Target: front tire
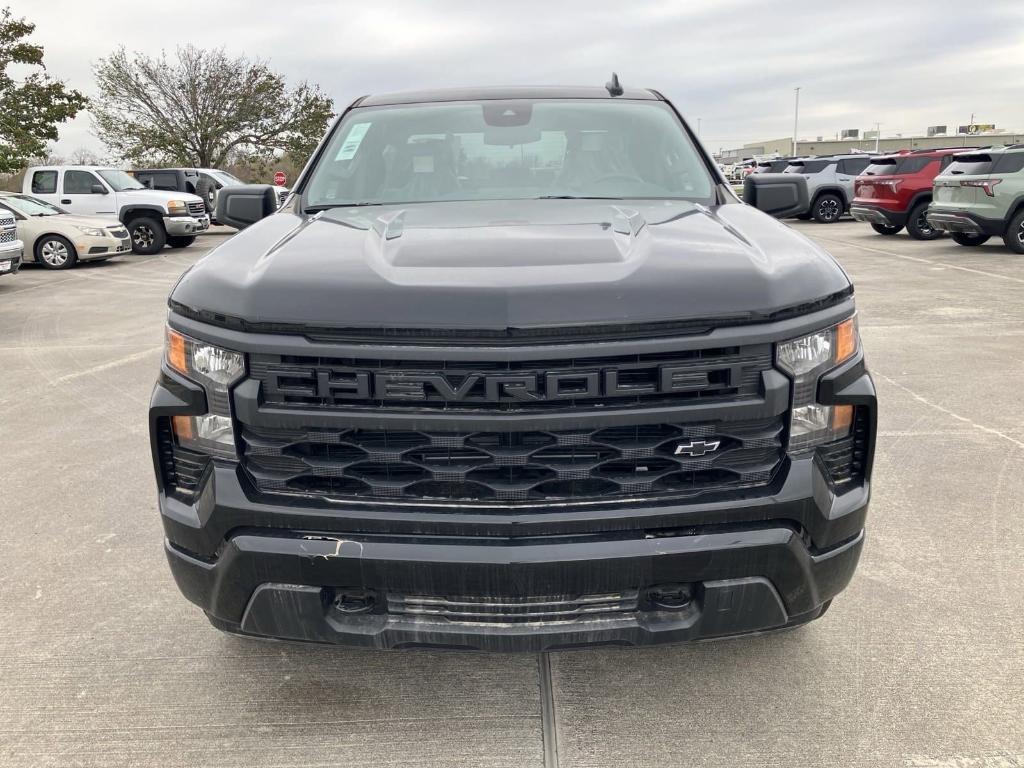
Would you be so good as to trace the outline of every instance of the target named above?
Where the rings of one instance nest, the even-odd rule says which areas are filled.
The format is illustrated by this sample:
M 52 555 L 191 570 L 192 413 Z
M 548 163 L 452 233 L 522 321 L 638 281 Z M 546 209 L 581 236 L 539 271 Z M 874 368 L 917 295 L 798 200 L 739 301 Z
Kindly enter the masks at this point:
M 922 202 L 915 206 L 909 214 L 906 227 L 909 236 L 915 240 L 928 241 L 934 240 L 942 237 L 942 231 L 931 226 L 927 221 L 925 215 L 928 209 L 929 202 Z
M 871 223 L 871 226 L 877 234 L 889 236 L 894 235 L 902 231 L 903 226 L 896 226 L 877 223 Z
M 37 241 L 35 248 L 35 261 L 44 268 L 53 270 L 68 269 L 74 266 L 78 259 L 77 253 L 71 242 L 59 235 L 45 235 Z
M 193 244 L 195 240 L 195 236 L 168 236 L 167 241 L 168 245 L 173 248 L 185 248 Z
M 844 210 L 844 204 L 841 198 L 833 194 L 822 194 L 815 202 L 812 212 L 812 216 L 817 223 L 829 224 L 838 221 Z
M 954 241 L 961 246 L 970 247 L 975 247 L 981 245 L 989 240 L 990 236 L 982 234 L 973 234 L 961 232 L 954 232 L 951 236 Z
M 167 241 L 167 236 L 161 221 L 154 218 L 148 217 L 142 217 L 131 220 L 127 227 L 130 235 L 134 252 L 143 255 L 154 255 L 162 250 Z
M 1015 215 L 1011 220 L 1007 230 L 1003 237 L 1004 242 L 1007 248 L 1017 254 L 1024 254 L 1024 209 Z

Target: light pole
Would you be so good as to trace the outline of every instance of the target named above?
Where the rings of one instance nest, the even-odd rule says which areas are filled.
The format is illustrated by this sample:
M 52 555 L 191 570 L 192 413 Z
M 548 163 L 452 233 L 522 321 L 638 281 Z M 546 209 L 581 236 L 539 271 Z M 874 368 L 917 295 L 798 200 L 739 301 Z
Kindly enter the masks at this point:
M 876 129 L 875 154 L 879 154 L 880 138 L 880 123 L 877 122 L 875 123 Z
M 799 86 L 794 89 L 795 93 L 794 124 L 792 148 L 792 155 L 797 157 L 797 143 L 798 127 L 799 105 L 799 93 L 801 89 Z

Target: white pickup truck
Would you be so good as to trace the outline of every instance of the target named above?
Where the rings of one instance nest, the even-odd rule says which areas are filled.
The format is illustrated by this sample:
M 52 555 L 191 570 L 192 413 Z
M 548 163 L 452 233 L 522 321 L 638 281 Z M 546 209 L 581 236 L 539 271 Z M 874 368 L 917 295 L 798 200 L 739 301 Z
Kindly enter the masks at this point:
M 135 253 L 156 254 L 166 245 L 176 248 L 187 247 L 193 243 L 197 234 L 209 228 L 210 220 L 202 199 L 192 194 L 148 189 L 126 172 L 120 169 L 88 166 L 36 166 L 26 170 L 22 191 L 74 214 L 106 216 L 117 219 L 127 226 Z
M 0 275 L 13 274 L 18 271 L 23 255 L 23 243 L 17 237 L 15 217 L 9 211 L 0 209 Z

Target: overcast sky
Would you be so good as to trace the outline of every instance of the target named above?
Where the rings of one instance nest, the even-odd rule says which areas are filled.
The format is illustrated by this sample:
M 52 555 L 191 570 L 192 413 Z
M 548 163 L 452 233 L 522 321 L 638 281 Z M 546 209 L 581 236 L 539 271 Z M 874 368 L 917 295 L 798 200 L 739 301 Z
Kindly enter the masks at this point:
M 798 3 L 781 0 L 699 0 L 608 2 L 572 0 L 471 0 L 374 0 L 368 3 L 321 0 L 177 0 L 169 4 L 141 4 L 134 0 L 8 0 L 14 13 L 38 24 L 33 40 L 45 46 L 48 70 L 89 95 L 94 91 L 90 64 L 120 45 L 152 53 L 189 43 L 267 59 L 291 81 L 306 79 L 320 84 L 340 108 L 365 93 L 443 86 L 505 84 L 604 84 L 614 68 L 625 85 L 657 88 L 673 99 L 713 150 L 793 134 L 793 88 L 800 85 L 800 136 L 829 136 L 844 128 L 870 129 L 880 121 L 883 135 L 921 133 L 930 124 L 964 125 L 971 118 L 1011 129 L 1024 129 L 1024 0 L 948 1 L 906 0 Z M 100 149 L 85 115 L 62 129 L 57 152 L 65 155 L 80 147 Z

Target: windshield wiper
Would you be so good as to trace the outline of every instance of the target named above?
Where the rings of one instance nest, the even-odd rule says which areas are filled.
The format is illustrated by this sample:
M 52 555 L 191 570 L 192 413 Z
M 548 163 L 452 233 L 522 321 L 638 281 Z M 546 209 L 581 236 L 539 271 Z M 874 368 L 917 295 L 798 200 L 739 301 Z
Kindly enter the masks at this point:
M 315 213 L 336 208 L 376 206 L 391 205 L 396 203 L 370 202 L 345 202 L 343 203 L 322 204 L 307 206 L 304 210 L 305 213 Z

